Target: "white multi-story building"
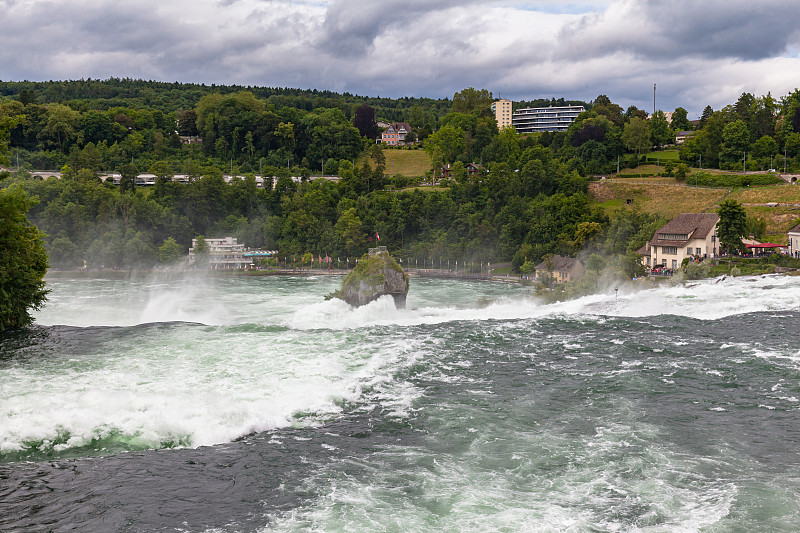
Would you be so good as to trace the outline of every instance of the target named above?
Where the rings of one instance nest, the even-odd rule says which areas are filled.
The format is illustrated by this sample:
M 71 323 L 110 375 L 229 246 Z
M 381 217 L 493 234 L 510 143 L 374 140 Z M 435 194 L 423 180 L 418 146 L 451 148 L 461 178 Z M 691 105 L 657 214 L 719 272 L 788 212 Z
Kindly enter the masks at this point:
M 499 99 L 491 104 L 491 109 L 495 116 L 498 129 L 501 130 L 506 127 L 512 126 L 512 101 L 504 99 Z
M 209 267 L 213 269 L 245 269 L 251 267 L 253 263 L 252 257 L 244 257 L 246 250 L 244 245 L 237 243 L 237 239 L 233 237 L 226 237 L 222 238 L 206 238 L 205 241 L 209 248 Z M 194 263 L 196 259 L 195 249 L 197 244 L 197 239 L 193 237 L 192 246 L 189 251 L 189 259 L 190 263 Z
M 512 124 L 518 133 L 526 133 L 549 132 L 566 131 L 579 114 L 585 111 L 584 106 L 570 106 L 531 108 L 518 109 L 512 116 Z

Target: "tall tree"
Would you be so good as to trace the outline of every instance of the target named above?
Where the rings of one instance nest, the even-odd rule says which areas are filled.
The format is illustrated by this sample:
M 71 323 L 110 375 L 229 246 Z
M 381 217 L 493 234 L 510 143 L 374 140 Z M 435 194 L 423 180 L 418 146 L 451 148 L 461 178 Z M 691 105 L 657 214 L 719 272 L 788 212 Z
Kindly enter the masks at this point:
M 638 117 L 633 117 L 625 126 L 623 131 L 622 138 L 624 144 L 626 148 L 637 153 L 637 159 L 640 155 L 642 150 L 651 147 L 651 137 L 648 123 Z
M 652 142 L 659 148 L 664 145 L 674 141 L 674 136 L 665 115 L 663 111 L 659 110 L 658 109 L 650 119 L 650 129 Z
M 176 262 L 181 258 L 183 251 L 180 246 L 173 237 L 168 237 L 158 249 L 158 259 L 160 263 L 167 264 L 171 264 Z
M 674 130 L 679 131 L 690 130 L 692 126 L 688 119 L 688 113 L 686 109 L 682 107 L 678 107 L 673 111 L 671 123 L 671 126 Z
M 487 115 L 491 113 L 491 104 L 493 100 L 492 93 L 486 89 L 478 90 L 470 87 L 454 94 L 453 99 L 452 111 L 460 113 L 476 113 L 480 115 Z
M 701 117 L 699 121 L 699 127 L 702 128 L 704 127 L 707 121 L 712 115 L 714 112 L 711 106 L 707 105 L 704 109 L 702 113 Z
M 29 312 L 30 309 L 39 309 L 46 300 L 47 291 L 43 280 L 48 264 L 48 257 L 43 244 L 41 232 L 27 220 L 26 213 L 36 202 L 24 192 L 21 186 L 13 186 L 5 189 L 0 189 L 0 331 L 24 327 L 32 323 L 33 319 Z
M 737 120 L 726 125 L 723 130 L 723 143 L 720 152 L 720 159 L 725 161 L 732 162 L 742 159 L 743 155 L 750 147 L 750 134 L 746 123 L 742 120 Z
M 201 268 L 205 268 L 209 266 L 210 252 L 210 248 L 203 235 L 198 235 L 195 240 L 194 252 L 195 256 L 195 265 Z
M 720 218 L 718 226 L 718 235 L 721 246 L 728 251 L 729 254 L 735 251 L 740 251 L 744 249 L 742 238 L 746 233 L 747 229 L 747 219 L 745 210 L 737 201 L 728 199 L 720 203 L 718 214 Z
M 374 116 L 374 109 L 370 106 L 365 104 L 358 107 L 355 112 L 353 119 L 353 124 L 360 132 L 361 136 L 374 141 L 378 135 L 378 126 Z
M 80 113 L 62 104 L 53 104 L 48 107 L 47 119 L 42 132 L 46 138 L 53 144 L 57 145 L 63 152 L 67 146 L 77 135 L 77 129 L 80 118 Z

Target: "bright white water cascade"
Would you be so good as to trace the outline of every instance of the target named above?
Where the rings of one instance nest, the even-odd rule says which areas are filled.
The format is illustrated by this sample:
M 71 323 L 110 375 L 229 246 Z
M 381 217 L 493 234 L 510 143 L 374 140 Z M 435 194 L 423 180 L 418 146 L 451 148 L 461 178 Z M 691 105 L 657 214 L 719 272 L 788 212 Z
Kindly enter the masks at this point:
M 523 286 L 500 283 L 413 279 L 406 310 L 396 310 L 389 296 L 358 309 L 322 297 L 339 286 L 340 278 L 328 277 L 158 277 L 123 280 L 50 280 L 51 302 L 38 313 L 35 331 L 6 338 L 0 345 L 0 481 L 0 495 L 10 508 L 0 529 L 32 529 L 70 524 L 89 530 L 135 524 L 139 529 L 321 531 L 560 531 L 788 529 L 800 522 L 797 442 L 800 437 L 800 277 L 764 276 L 706 280 L 681 286 L 603 294 L 556 304 L 538 303 Z M 104 515 L 101 509 L 111 500 L 118 514 Z M 82 503 L 96 500 L 97 513 Z

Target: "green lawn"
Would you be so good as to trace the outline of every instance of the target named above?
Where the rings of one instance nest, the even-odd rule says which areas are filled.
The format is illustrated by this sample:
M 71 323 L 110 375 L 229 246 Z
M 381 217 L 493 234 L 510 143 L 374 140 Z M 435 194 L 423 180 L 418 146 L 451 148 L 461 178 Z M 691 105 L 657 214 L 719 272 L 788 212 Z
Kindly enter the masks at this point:
M 669 160 L 673 161 L 677 163 L 679 160 L 679 150 L 664 150 L 662 151 L 655 151 L 645 154 L 646 158 L 649 160 L 655 161 L 659 158 L 662 163 Z
M 385 173 L 390 176 L 399 174 L 400 175 L 412 177 L 423 176 L 430 172 L 431 168 L 431 163 L 430 158 L 424 150 L 410 150 L 385 148 L 384 153 L 386 161 Z

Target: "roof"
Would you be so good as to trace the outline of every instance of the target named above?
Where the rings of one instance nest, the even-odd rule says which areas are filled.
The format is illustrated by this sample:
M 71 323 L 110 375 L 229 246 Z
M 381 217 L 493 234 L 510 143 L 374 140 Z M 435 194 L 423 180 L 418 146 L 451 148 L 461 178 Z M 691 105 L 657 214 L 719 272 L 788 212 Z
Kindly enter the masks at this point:
M 677 216 L 664 226 L 657 230 L 650 245 L 663 246 L 681 246 L 694 239 L 705 239 L 714 228 L 719 220 L 719 216 L 714 213 L 685 213 Z M 687 240 L 663 240 L 658 237 L 659 234 L 683 235 L 687 235 Z
M 557 255 L 553 255 L 550 260 L 552 263 L 552 271 L 570 271 L 575 265 L 581 263 L 575 258 L 570 258 Z M 535 267 L 535 270 L 549 270 L 547 263 L 547 259 Z
M 789 230 L 789 233 L 800 233 L 800 224 L 797 224 L 796 226 Z
M 746 247 L 750 249 L 753 248 L 781 248 L 786 246 L 784 245 L 772 243 L 760 243 L 758 244 L 747 244 Z

